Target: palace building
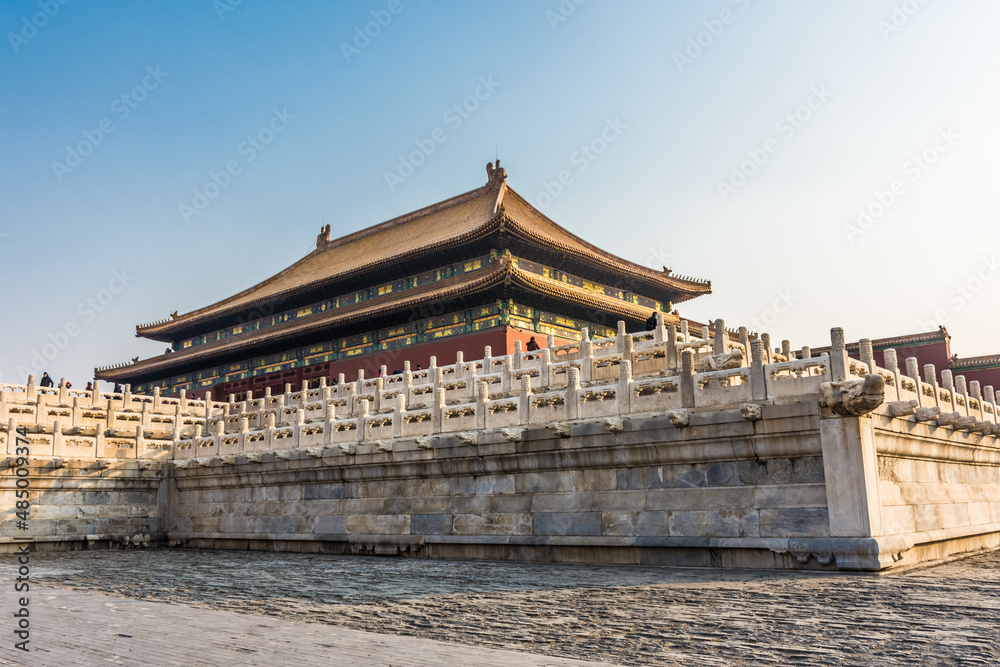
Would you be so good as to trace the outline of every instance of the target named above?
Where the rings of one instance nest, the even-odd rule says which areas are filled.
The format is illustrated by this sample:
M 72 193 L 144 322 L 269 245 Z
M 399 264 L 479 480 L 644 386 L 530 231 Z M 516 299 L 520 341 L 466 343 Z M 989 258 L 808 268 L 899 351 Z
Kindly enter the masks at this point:
M 665 266 L 661 272 L 627 261 L 582 240 L 546 217 L 506 184 L 506 173 L 498 163 L 487 165 L 488 181 L 483 187 L 331 241 L 329 224 L 321 231 L 314 250 L 287 269 L 242 292 L 206 307 L 135 328 L 138 337 L 169 343 L 171 351 L 155 357 L 96 370 L 97 379 L 132 385 L 132 392 L 147 393 L 158 387 L 164 396 L 184 390 L 190 396 L 202 396 L 209 389 L 217 397 L 271 388 L 281 392 L 288 383 L 297 388 L 323 377 L 389 374 L 403 369 L 404 360 L 427 367 L 432 357 L 451 364 L 459 353 L 477 359 L 488 345 L 498 356 L 514 351 L 516 340 L 526 344 L 533 336 L 539 345 L 579 340 L 585 327 L 593 337 L 613 334 L 617 322 L 623 319 L 631 330 L 641 329 L 654 311 L 664 313 L 668 323 L 678 320 L 671 313 L 675 305 L 711 291 L 710 282 L 674 275 Z

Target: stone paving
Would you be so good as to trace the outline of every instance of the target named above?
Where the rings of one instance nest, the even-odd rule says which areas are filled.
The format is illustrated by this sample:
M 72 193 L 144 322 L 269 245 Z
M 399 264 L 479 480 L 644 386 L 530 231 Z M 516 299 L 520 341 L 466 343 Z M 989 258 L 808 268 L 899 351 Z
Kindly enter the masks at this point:
M 93 627 L 79 638 L 84 647 L 109 633 L 110 615 L 80 612 L 92 608 L 126 610 L 129 600 L 144 600 L 158 611 L 119 615 L 114 634 L 138 637 L 131 645 L 156 647 L 157 623 L 139 627 L 144 616 L 162 617 L 177 641 L 203 646 L 199 655 L 211 661 L 144 664 L 258 664 L 231 652 L 243 644 L 260 658 L 271 653 L 271 664 L 309 664 L 334 650 L 340 664 L 525 664 L 558 664 L 540 656 L 630 665 L 775 664 L 836 665 L 1000 665 L 1000 550 L 937 566 L 883 575 L 865 574 L 741 571 L 421 560 L 222 551 L 131 550 L 32 555 L 32 578 L 53 601 L 32 609 L 40 624 L 51 613 L 76 628 L 82 618 Z M 0 581 L 13 579 L 12 556 L 0 557 Z M 38 630 L 38 645 L 53 641 Z M 293 660 L 290 645 L 306 652 Z M 0 657 L 10 659 L 13 652 L 5 645 Z M 406 662 L 424 654 L 431 662 Z M 12 594 L 1 598 L 10 607 Z M 15 664 L 70 664 L 25 662 Z

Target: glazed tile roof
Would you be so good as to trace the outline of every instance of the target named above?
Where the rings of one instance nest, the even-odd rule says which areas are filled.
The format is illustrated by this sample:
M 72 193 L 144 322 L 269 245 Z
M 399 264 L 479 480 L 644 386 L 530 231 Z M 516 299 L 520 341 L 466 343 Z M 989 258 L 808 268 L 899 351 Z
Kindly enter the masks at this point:
M 320 235 L 315 250 L 288 268 L 260 283 L 231 297 L 197 310 L 155 323 L 137 326 L 137 335 L 167 341 L 173 333 L 227 314 L 234 314 L 255 304 L 394 264 L 427 250 L 455 246 L 494 233 L 500 229 L 581 259 L 600 262 L 604 266 L 659 284 L 677 294 L 676 303 L 710 292 L 710 282 L 672 275 L 635 264 L 606 252 L 572 234 L 552 221 L 506 185 L 503 170 L 497 169 L 483 187 L 331 241 Z

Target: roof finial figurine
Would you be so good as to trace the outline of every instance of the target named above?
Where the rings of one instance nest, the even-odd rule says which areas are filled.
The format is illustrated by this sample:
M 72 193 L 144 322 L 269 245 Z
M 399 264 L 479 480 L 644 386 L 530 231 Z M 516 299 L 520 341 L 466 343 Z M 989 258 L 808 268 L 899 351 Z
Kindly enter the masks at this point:
M 330 234 L 331 228 L 330 224 L 326 224 L 325 226 L 321 227 L 321 232 L 317 236 L 317 249 L 321 249 L 325 247 L 330 241 Z
M 488 183 L 501 182 L 506 180 L 506 172 L 500 165 L 499 159 L 497 159 L 495 165 L 495 169 L 493 161 L 487 164 Z
M 176 319 L 179 317 L 177 309 L 171 313 L 170 314 L 170 318 L 172 319 Z

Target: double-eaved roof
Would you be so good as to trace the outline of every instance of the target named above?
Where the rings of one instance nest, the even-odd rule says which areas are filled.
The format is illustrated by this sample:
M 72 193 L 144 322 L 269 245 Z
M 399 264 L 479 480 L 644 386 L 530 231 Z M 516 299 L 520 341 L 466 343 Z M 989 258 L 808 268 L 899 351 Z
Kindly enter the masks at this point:
M 136 374 L 164 370 L 189 362 L 288 336 L 308 333 L 309 329 L 326 329 L 403 308 L 408 308 L 504 282 L 632 319 L 646 319 L 651 309 L 519 269 L 503 251 L 528 259 L 547 258 L 554 267 L 616 285 L 627 285 L 629 290 L 671 305 L 711 292 L 711 282 L 672 275 L 668 269 L 657 271 L 615 256 L 579 238 L 545 216 L 507 185 L 503 168 L 488 166 L 489 179 L 485 186 L 331 241 L 328 227 L 322 231 L 312 252 L 281 272 L 233 296 L 194 311 L 136 327 L 136 336 L 171 342 L 219 328 L 220 323 L 232 322 L 254 309 L 272 312 L 261 305 L 306 303 L 306 295 L 335 294 L 340 286 L 374 285 L 387 276 L 399 278 L 418 264 L 421 257 L 458 257 L 474 246 L 483 254 L 492 252 L 494 258 L 485 270 L 467 273 L 421 287 L 403 290 L 384 298 L 328 310 L 258 331 L 219 340 L 122 367 L 100 370 L 98 377 L 115 380 Z

